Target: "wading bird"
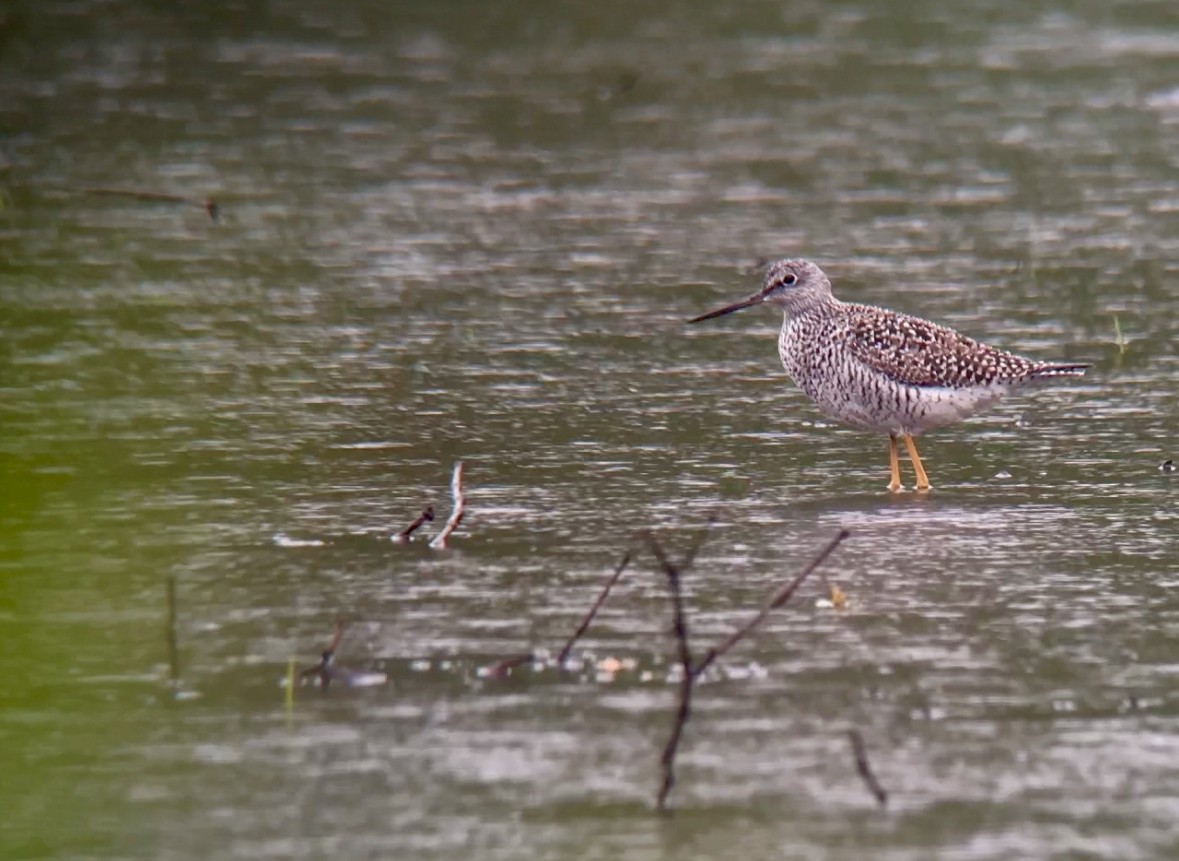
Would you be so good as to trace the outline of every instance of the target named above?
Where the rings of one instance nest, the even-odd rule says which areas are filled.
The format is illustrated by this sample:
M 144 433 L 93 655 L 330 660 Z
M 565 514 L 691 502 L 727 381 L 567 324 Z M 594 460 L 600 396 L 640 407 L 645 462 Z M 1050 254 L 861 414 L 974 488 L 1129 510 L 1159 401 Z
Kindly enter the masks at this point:
M 890 310 L 843 302 L 834 297 L 828 277 L 815 263 L 802 259 L 784 259 L 769 265 L 762 289 L 750 297 L 691 319 L 692 324 L 764 303 L 776 304 L 784 313 L 777 349 L 786 372 L 826 415 L 852 427 L 889 434 L 890 492 L 902 490 L 897 440 L 904 441 L 916 475 L 916 490 L 925 492 L 931 488 L 913 438 L 928 430 L 951 425 L 996 402 L 1013 387 L 1057 376 L 1081 376 L 1090 365 L 1038 362 L 980 343 L 945 326 Z

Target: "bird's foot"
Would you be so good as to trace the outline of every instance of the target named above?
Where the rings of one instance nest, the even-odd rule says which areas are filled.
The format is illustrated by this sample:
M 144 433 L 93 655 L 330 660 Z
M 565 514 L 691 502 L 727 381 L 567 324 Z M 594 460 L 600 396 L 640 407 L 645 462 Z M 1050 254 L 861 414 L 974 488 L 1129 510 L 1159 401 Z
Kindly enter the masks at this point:
M 896 435 L 890 434 L 889 452 L 890 468 L 890 481 L 887 489 L 894 494 L 903 490 L 903 486 L 901 482 L 899 465 L 898 442 Z

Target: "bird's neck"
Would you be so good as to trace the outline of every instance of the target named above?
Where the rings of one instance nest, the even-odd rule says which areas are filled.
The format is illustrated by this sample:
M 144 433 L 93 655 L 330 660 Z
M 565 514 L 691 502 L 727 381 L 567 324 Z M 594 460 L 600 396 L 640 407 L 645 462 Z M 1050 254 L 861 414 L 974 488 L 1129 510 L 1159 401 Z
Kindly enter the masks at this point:
M 784 325 L 794 320 L 814 314 L 824 314 L 830 312 L 842 304 L 838 299 L 829 294 L 818 298 L 808 297 L 789 304 L 784 304 L 780 307 L 784 315 Z

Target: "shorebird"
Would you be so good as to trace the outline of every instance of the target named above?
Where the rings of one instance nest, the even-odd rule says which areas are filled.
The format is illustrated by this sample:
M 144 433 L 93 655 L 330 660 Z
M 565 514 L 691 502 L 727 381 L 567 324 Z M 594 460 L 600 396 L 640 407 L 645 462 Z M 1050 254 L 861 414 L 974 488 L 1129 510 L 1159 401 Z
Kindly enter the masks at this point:
M 786 372 L 826 415 L 852 427 L 889 434 L 890 492 L 901 491 L 898 440 L 903 440 L 914 469 L 917 491 L 929 491 L 930 485 L 913 437 L 929 430 L 952 425 L 999 400 L 1010 390 L 1026 383 L 1061 376 L 1081 376 L 1090 365 L 1038 362 L 980 343 L 952 329 L 921 318 L 881 308 L 843 302 L 834 297 L 828 276 L 814 263 L 803 259 L 784 259 L 769 265 L 762 289 L 747 298 L 691 319 L 693 324 L 767 302 L 781 308 L 784 316 L 777 349 Z

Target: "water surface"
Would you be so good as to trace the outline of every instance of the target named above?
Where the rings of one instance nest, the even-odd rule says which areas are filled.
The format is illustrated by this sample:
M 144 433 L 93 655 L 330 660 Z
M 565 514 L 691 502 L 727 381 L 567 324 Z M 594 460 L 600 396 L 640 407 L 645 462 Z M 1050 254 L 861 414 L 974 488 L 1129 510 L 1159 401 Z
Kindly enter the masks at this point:
M 78 1 L 5 12 L 0 49 L 0 487 L 0 615 L 5 625 L 0 854 L 15 858 L 864 858 L 1169 858 L 1179 809 L 1175 480 L 1157 466 L 1176 454 L 1176 324 L 1179 20 L 1167 5 L 1122 0 L 1048 13 L 1021 3 L 652 4 L 280 3 L 264 12 Z M 1096 365 L 1087 378 L 1038 389 L 921 443 L 935 493 L 886 495 L 886 441 L 830 425 L 779 372 L 769 310 L 688 328 L 683 320 L 754 290 L 756 261 L 791 254 L 819 260 L 844 298 L 920 313 L 1020 353 Z M 659 756 L 675 710 L 674 655 L 663 578 L 640 556 L 562 676 L 543 660 L 496 680 L 479 670 L 521 650 L 552 658 L 637 530 L 650 527 L 680 553 L 711 515 L 717 520 L 684 585 L 697 650 L 737 626 L 841 527 L 853 533 L 824 571 L 852 597 L 848 609 L 820 607 L 817 581 L 716 668 L 699 689 L 668 819 L 653 813 Z M 387 686 L 299 690 L 288 711 L 281 684 L 290 658 L 313 664 L 339 614 L 356 619 L 338 651 L 341 664 L 389 674 Z M 449 552 L 387 541 L 429 502 L 447 514 L 450 470 L 465 462 L 469 512 Z M 880 811 L 856 774 L 845 730 L 861 731 L 890 804 Z M 173 686 L 165 627 L 167 581 L 177 584 L 178 683 Z M 188 195 L 188 206 L 92 193 L 112 186 Z M 215 223 L 199 204 L 209 194 L 222 206 Z

